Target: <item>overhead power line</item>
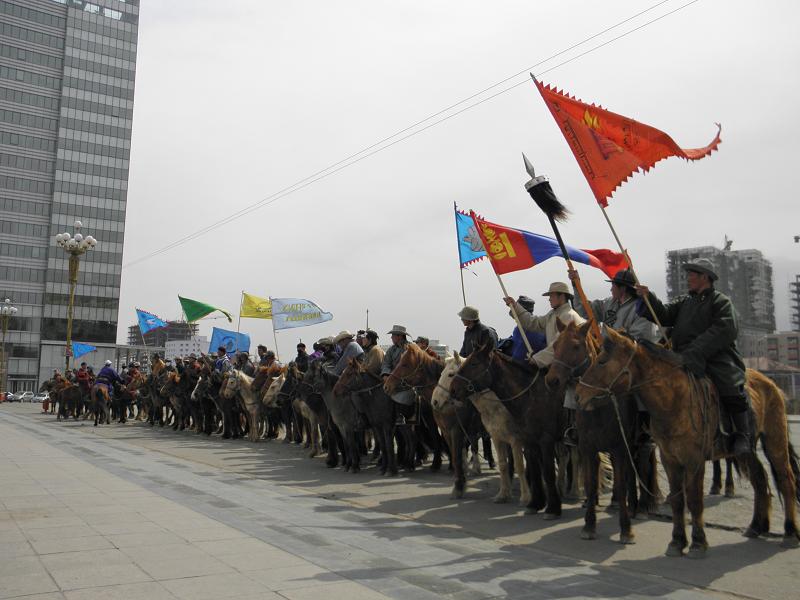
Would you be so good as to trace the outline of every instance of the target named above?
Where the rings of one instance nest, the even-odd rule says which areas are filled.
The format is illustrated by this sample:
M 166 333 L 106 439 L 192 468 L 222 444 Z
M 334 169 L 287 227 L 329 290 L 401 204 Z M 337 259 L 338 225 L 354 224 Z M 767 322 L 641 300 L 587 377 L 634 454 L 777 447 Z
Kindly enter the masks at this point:
M 530 82 L 529 73 L 538 67 L 582 46 L 595 39 L 673 0 L 662 0 L 647 8 L 618 22 L 511 75 L 369 145 L 287 186 L 258 201 L 147 254 L 131 261 L 122 267 L 127 268 L 144 262 L 189 242 L 251 213 L 266 207 L 283 198 L 408 139 L 512 90 Z M 692 0 L 678 7 L 577 54 L 561 62 L 536 73 L 537 77 L 559 68 L 613 43 L 686 8 L 701 0 Z M 466 103 L 521 76 L 525 76 L 522 80 L 501 89 L 471 104 Z M 454 112 L 449 112 L 465 104 L 467 105 Z

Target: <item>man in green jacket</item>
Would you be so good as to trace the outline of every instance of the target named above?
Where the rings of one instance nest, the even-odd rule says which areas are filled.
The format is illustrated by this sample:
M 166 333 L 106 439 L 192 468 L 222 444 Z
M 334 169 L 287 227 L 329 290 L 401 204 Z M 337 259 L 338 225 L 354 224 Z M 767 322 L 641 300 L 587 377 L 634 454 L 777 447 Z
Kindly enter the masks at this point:
M 708 376 L 716 386 L 721 402 L 732 418 L 735 429 L 733 452 L 738 456 L 751 452 L 752 429 L 748 412 L 748 401 L 744 390 L 745 380 L 745 366 L 736 345 L 738 333 L 738 316 L 729 298 L 714 288 L 714 281 L 718 279 L 713 263 L 707 259 L 699 259 L 682 266 L 687 272 L 688 294 L 677 298 L 665 305 L 652 294 L 646 286 L 636 286 L 639 296 L 647 295 L 662 325 L 672 327 L 671 338 L 673 349 L 681 355 L 686 368 L 698 377 Z M 652 319 L 648 311 L 643 315 Z

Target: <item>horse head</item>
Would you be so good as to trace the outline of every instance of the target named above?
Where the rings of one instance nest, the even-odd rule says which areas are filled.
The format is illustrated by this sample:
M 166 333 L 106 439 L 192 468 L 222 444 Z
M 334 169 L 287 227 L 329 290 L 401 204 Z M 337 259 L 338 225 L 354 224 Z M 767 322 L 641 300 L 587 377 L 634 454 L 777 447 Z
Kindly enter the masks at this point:
M 234 369 L 227 372 L 222 376 L 222 383 L 219 392 L 220 396 L 228 400 L 233 399 L 238 392 L 240 383 L 239 376 L 241 372 Z
M 334 395 L 341 396 L 357 391 L 360 387 L 365 387 L 364 379 L 367 372 L 364 368 L 362 362 L 357 358 L 351 358 L 346 367 L 340 376 L 333 389 Z
M 450 393 L 455 399 L 463 401 L 467 399 L 469 395 L 488 388 L 492 384 L 491 363 L 493 348 L 493 343 L 486 343 L 477 347 L 463 362 L 451 380 L 449 388 Z
M 458 352 L 454 351 L 453 358 L 449 358 L 445 361 L 445 365 L 437 384 L 432 393 L 431 404 L 434 410 L 441 411 L 449 403 L 454 401 L 449 391 L 452 380 L 458 370 L 461 366 L 463 360 Z
M 279 405 L 279 397 L 286 380 L 286 373 L 282 373 L 271 382 L 263 397 L 262 403 L 266 406 L 271 408 Z
M 598 399 L 612 394 L 617 395 L 629 393 L 634 385 L 637 373 L 636 357 L 640 349 L 640 345 L 630 337 L 621 334 L 609 327 L 604 327 L 605 335 L 600 351 L 595 360 L 578 380 L 578 384 L 576 388 L 576 399 L 580 408 L 586 410 L 594 409 Z
M 593 336 L 588 335 L 592 324 L 588 321 L 578 326 L 574 322 L 564 325 L 561 320 L 556 319 L 559 334 L 553 346 L 554 358 L 545 377 L 547 385 L 562 391 L 570 381 L 581 376 L 595 359 L 597 355 L 597 344 Z

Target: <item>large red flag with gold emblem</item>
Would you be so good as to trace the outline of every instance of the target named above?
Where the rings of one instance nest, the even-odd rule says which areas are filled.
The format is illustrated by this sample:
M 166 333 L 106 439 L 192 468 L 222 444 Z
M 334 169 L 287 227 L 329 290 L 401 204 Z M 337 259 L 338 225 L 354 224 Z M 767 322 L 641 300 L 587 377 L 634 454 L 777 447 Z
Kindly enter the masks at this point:
M 681 149 L 669 135 L 657 129 L 594 105 L 590 105 L 534 79 L 536 85 L 573 152 L 599 204 L 604 207 L 616 188 L 626 181 L 632 174 L 640 169 L 646 172 L 660 160 L 672 156 L 676 156 L 689 160 L 699 160 L 711 154 L 721 142 L 719 129 L 713 141 L 707 147 L 695 149 Z

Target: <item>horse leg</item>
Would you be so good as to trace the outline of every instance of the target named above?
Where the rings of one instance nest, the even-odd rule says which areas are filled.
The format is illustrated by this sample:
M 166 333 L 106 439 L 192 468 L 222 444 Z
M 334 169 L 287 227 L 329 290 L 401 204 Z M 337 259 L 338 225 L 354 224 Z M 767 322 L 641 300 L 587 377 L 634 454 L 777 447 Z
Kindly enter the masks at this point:
M 714 460 L 712 463 L 713 472 L 712 481 L 712 485 L 709 491 L 709 495 L 719 495 L 721 491 L 722 487 L 721 474 L 721 467 L 720 460 Z M 727 484 L 727 478 L 726 481 Z
M 520 506 L 526 507 L 531 501 L 531 491 L 526 474 L 523 446 L 519 439 L 512 440 L 511 448 L 513 458 L 509 466 L 516 474 L 520 482 Z M 501 464 L 499 453 L 498 454 L 498 465 Z
M 526 514 L 535 514 L 540 510 L 544 508 L 546 504 L 546 495 L 544 489 L 541 468 L 541 460 L 538 446 L 526 446 L 524 450 L 526 469 L 526 474 L 531 492 L 531 499 L 526 508 Z
M 726 470 L 725 487 L 725 491 L 724 495 L 729 498 L 735 497 L 735 492 L 733 476 L 733 468 L 735 459 L 731 458 L 726 458 Z
M 617 447 L 611 454 L 614 480 L 614 487 L 617 493 L 619 508 L 620 543 L 625 544 L 631 544 L 635 543 L 634 534 L 631 524 L 631 517 L 628 504 L 628 498 L 631 496 L 628 484 L 634 479 L 634 473 L 628 457 L 627 452 L 624 448 Z M 636 492 L 634 484 L 632 491 L 632 495 L 635 503 Z M 701 495 L 702 493 L 702 478 L 701 480 Z
M 598 493 L 599 457 L 597 451 L 593 448 L 585 448 L 581 447 L 579 452 L 582 457 L 582 466 L 584 485 L 584 491 L 586 495 L 585 514 L 585 524 L 580 537 L 585 540 L 594 540 L 596 537 L 596 509 L 598 498 Z M 579 442 L 587 437 L 579 435 Z
M 545 508 L 545 513 L 543 517 L 546 520 L 552 520 L 561 516 L 562 509 L 561 504 L 561 500 L 556 482 L 555 461 L 555 440 L 551 436 L 547 436 L 540 445 L 542 452 L 542 469 L 547 497 L 547 504 Z
M 449 430 L 451 459 L 454 467 L 454 482 L 450 497 L 453 499 L 458 499 L 463 498 L 466 480 L 464 470 L 463 450 L 465 439 L 461 429 L 457 424 L 450 427 Z
M 688 544 L 686 535 L 684 517 L 685 503 L 684 488 L 685 468 L 672 458 L 662 454 L 662 459 L 669 481 L 670 492 L 669 499 L 672 511 L 672 520 L 673 526 L 672 537 L 665 554 L 671 557 L 679 557 L 683 555 L 683 550 Z
M 690 477 L 686 477 L 686 501 L 691 515 L 692 527 L 692 541 L 687 554 L 688 558 L 701 558 L 705 557 L 708 546 L 706 535 L 704 530 L 703 511 L 703 485 L 704 481 L 705 461 L 699 463 L 695 473 Z
M 800 543 L 800 534 L 797 527 L 795 502 L 800 501 L 800 481 L 798 481 L 798 459 L 793 447 L 788 441 L 785 429 L 782 425 L 779 434 L 765 433 L 762 438 L 762 445 L 772 471 L 775 484 L 781 495 L 785 514 L 783 543 L 784 547 L 797 547 Z
M 753 452 L 746 456 L 741 458 L 747 465 L 747 470 L 754 492 L 754 509 L 752 521 L 744 533 L 745 537 L 753 538 L 769 533 L 770 500 L 768 488 L 768 484 L 765 471 L 757 455 Z
M 492 446 L 490 434 L 487 431 L 483 430 L 480 435 L 480 438 L 482 442 L 483 453 L 486 460 L 490 469 L 494 469 L 496 465 L 494 459 Z
M 493 498 L 493 503 L 507 503 L 511 498 L 511 478 L 509 473 L 508 454 L 509 447 L 504 441 L 496 440 L 496 446 L 498 465 L 500 485 L 498 493 Z

